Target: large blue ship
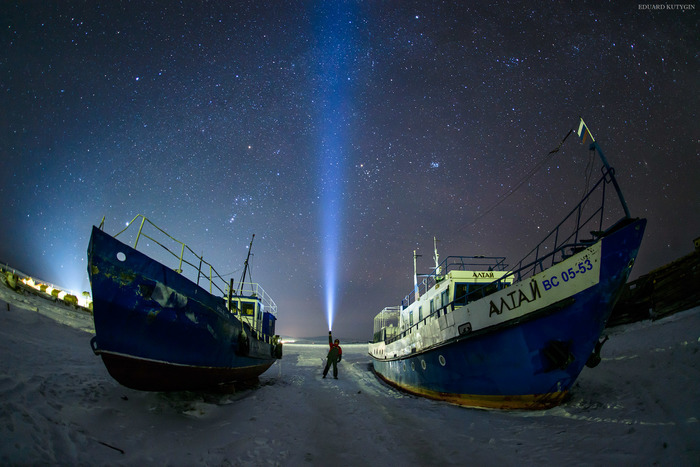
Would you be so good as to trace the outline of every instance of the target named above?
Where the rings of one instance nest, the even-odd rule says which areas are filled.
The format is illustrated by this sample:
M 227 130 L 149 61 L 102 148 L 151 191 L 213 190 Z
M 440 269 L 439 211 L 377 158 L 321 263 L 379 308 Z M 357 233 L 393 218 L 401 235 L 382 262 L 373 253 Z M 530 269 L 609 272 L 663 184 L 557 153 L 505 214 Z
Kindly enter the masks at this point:
M 128 227 L 114 236 L 107 234 L 99 227 L 93 227 L 88 249 L 88 269 L 92 290 L 95 336 L 90 343 L 94 352 L 101 357 L 110 375 L 121 384 L 134 389 L 156 391 L 210 389 L 222 385 L 254 379 L 268 369 L 282 354 L 282 345 L 275 331 L 277 305 L 258 284 L 246 280 L 251 243 L 240 283 L 235 287 L 233 280 L 226 281 L 210 265 L 183 243 L 171 237 L 139 214 L 128 226 L 139 226 L 133 248 L 117 239 Z M 176 260 L 177 268 L 171 268 L 137 250 L 139 240 L 152 246 L 156 245 Z M 144 226 L 149 226 L 160 237 L 146 235 Z M 173 251 L 165 245 L 166 241 L 175 242 L 178 248 Z M 189 268 L 196 277 L 185 277 L 184 268 Z
M 510 409 L 545 409 L 561 404 L 585 365 L 593 367 L 600 362 L 601 337 L 607 321 L 634 264 L 647 221 L 631 217 L 613 170 L 582 119 L 576 132 L 581 139 L 591 138 L 590 150 L 598 153 L 602 162 L 602 176 L 581 201 L 549 235 L 513 267 L 508 267 L 503 257 L 452 256 L 439 263 L 436 248 L 434 269 L 428 274 L 417 275 L 414 256 L 414 289 L 399 305 L 385 308 L 374 319 L 374 339 L 368 346 L 375 373 L 389 384 L 411 393 L 471 407 Z M 624 213 L 604 226 L 609 214 L 605 205 L 609 184 L 614 188 Z

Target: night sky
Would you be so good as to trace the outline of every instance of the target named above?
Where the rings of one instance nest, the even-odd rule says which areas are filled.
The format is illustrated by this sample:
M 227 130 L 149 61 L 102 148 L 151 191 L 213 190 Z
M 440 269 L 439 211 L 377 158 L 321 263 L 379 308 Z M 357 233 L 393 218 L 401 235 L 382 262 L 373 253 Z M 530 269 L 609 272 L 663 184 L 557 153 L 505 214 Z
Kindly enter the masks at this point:
M 212 262 L 218 271 L 238 279 L 253 233 L 252 280 L 260 283 L 279 305 L 278 333 L 300 337 L 327 333 L 327 308 L 334 308 L 333 334 L 341 338 L 372 338 L 372 318 L 385 306 L 396 305 L 412 290 L 413 250 L 418 248 L 420 271 L 431 268 L 433 235 L 439 239 L 440 255 L 503 255 L 514 263 L 540 240 L 581 197 L 589 151 L 576 137 L 569 137 L 559 153 L 509 197 L 505 197 L 583 117 L 615 170 L 633 216 L 650 220 L 633 278 L 692 251 L 693 239 L 700 236 L 700 34 L 700 6 L 694 1 L 682 9 L 640 9 L 640 2 L 495 2 L 380 2 L 185 1 L 87 2 L 4 1 L 0 7 L 0 192 L 1 199 L 0 260 L 28 274 L 75 291 L 89 290 L 86 253 L 91 226 L 105 217 L 105 230 L 112 235 L 141 213 Z

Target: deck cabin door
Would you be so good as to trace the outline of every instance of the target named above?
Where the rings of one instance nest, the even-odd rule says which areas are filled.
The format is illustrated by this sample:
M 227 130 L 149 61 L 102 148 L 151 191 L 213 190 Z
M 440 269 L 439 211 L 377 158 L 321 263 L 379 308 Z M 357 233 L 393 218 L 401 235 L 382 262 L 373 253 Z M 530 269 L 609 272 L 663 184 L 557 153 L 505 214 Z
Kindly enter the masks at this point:
M 263 326 L 263 307 L 261 303 L 256 301 L 255 308 L 256 312 L 255 316 L 256 328 L 256 332 L 260 335 L 262 334 Z

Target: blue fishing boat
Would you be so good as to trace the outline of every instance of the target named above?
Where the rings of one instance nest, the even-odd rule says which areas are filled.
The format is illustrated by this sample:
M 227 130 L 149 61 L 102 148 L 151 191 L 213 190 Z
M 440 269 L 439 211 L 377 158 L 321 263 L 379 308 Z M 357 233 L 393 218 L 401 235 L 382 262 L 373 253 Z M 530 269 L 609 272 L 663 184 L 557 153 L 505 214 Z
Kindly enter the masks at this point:
M 104 219 L 99 227 L 93 227 L 88 249 L 88 270 L 92 291 L 95 335 L 91 341 L 93 352 L 101 357 L 110 375 L 122 385 L 138 390 L 161 391 L 210 389 L 220 385 L 255 379 L 282 356 L 282 344 L 275 332 L 277 306 L 260 285 L 246 280 L 252 240 L 250 244 L 241 280 L 236 288 L 233 279 L 227 281 L 210 265 L 183 243 L 174 239 L 142 215 L 137 215 L 124 230 L 113 236 L 103 232 Z M 173 256 L 178 266 L 173 269 L 137 250 L 139 241 L 151 247 L 158 246 L 167 258 Z M 139 226 L 132 248 L 116 238 L 132 226 Z M 170 249 L 168 241 L 177 246 L 176 251 Z
M 591 139 L 590 150 L 597 152 L 602 162 L 601 177 L 567 216 L 527 255 L 510 268 L 503 257 L 452 256 L 439 263 L 436 247 L 434 269 L 426 274 L 418 274 L 414 255 L 414 289 L 399 305 L 385 308 L 374 319 L 374 340 L 368 346 L 375 373 L 389 384 L 414 394 L 472 407 L 508 409 L 546 409 L 561 403 L 585 366 L 593 367 L 600 362 L 600 350 L 606 338 L 601 339 L 606 322 L 635 262 L 647 221 L 631 217 L 614 172 L 581 118 L 577 130 L 571 130 L 562 143 L 575 131 L 582 140 Z M 614 218 L 606 205 L 609 184 L 615 189 L 621 210 Z

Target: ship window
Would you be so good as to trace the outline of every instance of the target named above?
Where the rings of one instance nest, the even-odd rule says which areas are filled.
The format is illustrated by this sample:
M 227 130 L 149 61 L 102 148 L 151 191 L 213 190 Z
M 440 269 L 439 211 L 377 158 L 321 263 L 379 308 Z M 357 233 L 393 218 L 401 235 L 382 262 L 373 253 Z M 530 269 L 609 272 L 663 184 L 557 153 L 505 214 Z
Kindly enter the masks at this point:
M 442 305 L 443 307 L 448 305 L 449 301 L 448 289 L 445 289 L 442 293 Z
M 421 366 L 423 370 L 426 370 L 427 365 L 425 361 L 426 360 L 421 360 Z
M 446 362 L 446 361 L 443 355 L 439 355 L 439 362 L 441 366 L 445 366 Z
M 468 284 L 464 283 L 457 283 L 455 286 L 455 290 L 454 301 L 455 305 L 466 305 L 467 301 Z
M 422 306 L 420 306 L 418 310 L 418 321 L 421 321 L 423 318 L 422 310 Z
M 468 288 L 469 292 L 467 294 L 467 302 L 473 301 L 479 299 L 483 297 L 483 286 L 482 286 L 478 284 L 473 284 Z
M 473 284 L 470 288 L 471 292 L 469 294 L 468 299 L 469 302 L 480 299 L 496 291 L 497 291 L 497 285 L 493 283 L 485 285 L 479 284 Z
M 252 316 L 254 315 L 255 303 L 247 302 L 242 302 L 241 305 L 241 314 L 244 315 L 248 316 Z
M 124 262 L 126 259 L 126 255 L 122 252 L 118 252 L 116 256 L 117 258 L 120 262 Z
M 435 310 L 435 303 L 433 299 L 431 299 L 430 302 L 430 314 L 433 314 Z
M 492 284 L 488 284 L 484 289 L 484 296 L 490 295 L 498 290 L 498 284 L 494 283 L 490 283 Z

